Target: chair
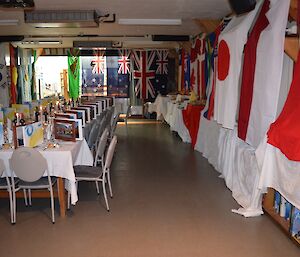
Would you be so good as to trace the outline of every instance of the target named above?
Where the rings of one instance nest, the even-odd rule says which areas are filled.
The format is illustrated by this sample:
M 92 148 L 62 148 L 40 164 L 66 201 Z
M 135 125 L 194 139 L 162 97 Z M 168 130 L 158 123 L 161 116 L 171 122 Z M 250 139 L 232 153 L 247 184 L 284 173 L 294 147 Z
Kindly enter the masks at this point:
M 35 149 L 27 147 L 20 147 L 14 151 L 10 161 L 12 172 L 11 176 L 12 182 L 12 186 L 14 209 L 13 207 L 14 213 L 13 218 L 14 223 L 16 223 L 16 192 L 20 190 L 26 191 L 27 189 L 29 192 L 29 199 L 31 204 L 31 190 L 38 189 L 48 189 L 50 193 L 51 208 L 52 214 L 52 223 L 55 224 L 54 207 L 53 186 L 56 181 L 56 178 L 51 178 L 48 171 L 47 162 L 45 158 Z M 19 181 L 16 188 L 14 175 L 18 177 Z M 46 171 L 47 177 L 42 177 Z
M 115 135 L 114 137 L 110 143 L 107 152 L 104 164 L 104 167 L 96 166 L 74 166 L 75 177 L 77 183 L 81 181 L 89 181 L 102 182 L 102 188 L 104 196 L 107 211 L 109 211 L 109 207 L 108 202 L 106 191 L 106 179 L 108 182 L 110 193 L 111 198 L 112 196 L 112 190 L 110 178 L 110 168 L 115 149 L 117 142 L 117 138 Z M 68 205 L 69 207 L 69 203 L 70 197 L 68 197 Z M 101 149 L 100 145 L 97 149 Z
M 13 204 L 12 189 L 10 181 L 6 173 L 5 164 L 4 166 L 4 161 L 0 159 L 0 189 L 3 190 L 7 190 L 9 195 L 10 207 L 11 223 L 14 224 L 14 220 L 13 215 L 14 214 L 13 209 Z M 5 175 L 4 178 L 2 178 L 3 174 Z
M 128 119 L 131 115 L 131 107 L 132 106 L 128 105 L 126 114 L 125 119 L 126 131 L 127 136 L 128 134 Z
M 90 149 L 93 150 L 95 149 L 95 145 L 99 134 L 99 125 L 101 125 L 97 122 L 95 122 L 89 134 L 89 136 L 87 142 Z
M 114 118 L 112 123 L 109 135 L 109 137 L 110 141 L 113 137 L 115 133 L 116 127 L 117 129 L 117 124 L 119 119 L 120 113 L 117 113 Z

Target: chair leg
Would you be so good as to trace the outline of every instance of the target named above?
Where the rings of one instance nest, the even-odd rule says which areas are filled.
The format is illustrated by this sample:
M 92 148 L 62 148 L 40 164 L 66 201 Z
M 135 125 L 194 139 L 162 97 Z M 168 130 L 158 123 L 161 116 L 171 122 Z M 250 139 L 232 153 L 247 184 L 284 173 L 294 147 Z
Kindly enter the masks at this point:
M 29 205 L 32 206 L 32 200 L 31 193 L 31 189 L 28 189 L 28 195 L 29 201 Z
M 16 192 L 14 184 L 12 188 L 13 204 L 13 220 L 12 224 L 15 224 L 16 222 Z M 15 181 L 11 182 L 14 183 L 14 182 Z
M 10 203 L 10 210 L 11 220 L 11 224 L 14 224 L 14 209 L 13 200 L 11 187 L 9 186 L 8 190 Z
M 26 208 L 28 205 L 27 198 L 26 189 L 23 189 L 24 200 Z
M 108 200 L 107 197 L 106 190 L 104 178 L 103 177 L 102 183 L 102 187 L 105 201 L 106 204 L 106 208 L 108 212 L 109 210 Z
M 71 200 L 71 195 L 69 191 L 68 190 L 67 201 L 67 210 L 70 210 L 70 200 L 71 202 L 70 198 Z
M 99 196 L 100 193 L 98 181 L 95 181 L 97 193 Z
M 107 178 L 110 192 L 110 197 L 113 198 L 112 188 L 111 183 L 110 177 L 110 173 L 108 170 L 107 174 Z
M 53 191 L 52 184 L 51 184 L 49 189 L 50 191 L 51 205 L 52 220 L 53 225 L 55 222 L 54 206 L 54 200 Z

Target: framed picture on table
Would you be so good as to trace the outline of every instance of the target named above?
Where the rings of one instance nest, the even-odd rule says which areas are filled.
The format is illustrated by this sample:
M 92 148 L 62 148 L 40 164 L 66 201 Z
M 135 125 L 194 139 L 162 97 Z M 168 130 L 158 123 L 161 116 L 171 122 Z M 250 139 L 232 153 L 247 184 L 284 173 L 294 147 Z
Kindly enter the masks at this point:
M 85 123 L 87 123 L 91 121 L 90 112 L 90 108 L 82 107 L 78 106 L 80 107 L 72 107 L 71 110 L 82 111 L 86 112 L 85 113 Z
M 4 129 L 3 124 L 4 123 L 0 122 L 0 147 L 2 147 L 4 143 Z
M 77 117 L 77 115 L 72 113 L 55 113 L 54 116 L 55 114 L 55 118 L 59 118 L 70 119 L 76 119 Z
M 86 105 L 82 105 L 80 106 L 91 108 L 91 119 L 96 119 L 98 113 L 97 109 L 98 109 L 96 105 L 88 104 L 84 104 Z
M 54 133 L 55 139 L 59 139 L 65 141 L 71 141 L 75 142 L 76 140 L 76 122 L 73 120 L 55 119 L 54 120 Z
M 83 131 L 82 120 L 80 119 L 67 119 L 61 118 L 57 118 L 54 120 L 58 122 L 63 121 L 74 121 L 75 123 L 75 139 L 78 140 L 83 140 Z
M 36 123 L 29 124 L 21 127 L 22 129 L 23 138 L 23 142 L 24 146 L 29 147 L 35 147 L 41 145 L 43 142 L 43 127 L 42 122 L 34 122 Z
M 82 121 L 82 127 L 85 127 L 85 111 L 83 110 L 69 110 L 65 111 L 66 114 L 73 113 L 71 114 L 76 114 L 76 119 L 81 119 Z

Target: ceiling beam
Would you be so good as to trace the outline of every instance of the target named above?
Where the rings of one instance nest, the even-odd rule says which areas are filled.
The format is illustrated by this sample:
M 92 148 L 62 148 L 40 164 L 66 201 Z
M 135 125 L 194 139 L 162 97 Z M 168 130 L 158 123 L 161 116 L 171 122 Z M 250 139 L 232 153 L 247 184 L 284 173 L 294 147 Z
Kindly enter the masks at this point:
M 290 8 L 289 13 L 290 17 L 294 20 L 297 21 L 297 14 L 298 0 L 291 0 L 290 4 Z
M 204 19 L 194 19 L 194 21 L 198 26 L 201 30 L 201 32 L 209 33 L 213 32 L 217 28 L 221 21 L 221 20 Z

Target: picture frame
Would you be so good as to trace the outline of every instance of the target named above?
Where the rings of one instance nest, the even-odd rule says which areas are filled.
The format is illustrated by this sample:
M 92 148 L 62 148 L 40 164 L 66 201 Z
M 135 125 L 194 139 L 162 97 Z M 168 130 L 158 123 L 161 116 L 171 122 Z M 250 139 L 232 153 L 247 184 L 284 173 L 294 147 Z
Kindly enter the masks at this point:
M 81 119 L 82 121 L 82 127 L 85 127 L 85 121 L 86 123 L 85 116 L 85 111 L 83 110 L 69 110 L 65 111 L 66 114 L 71 113 L 76 114 L 76 119 Z
M 55 118 L 56 121 L 74 121 L 75 123 L 75 139 L 78 140 L 83 140 L 83 131 L 82 120 L 80 119 L 69 119 L 59 118 Z
M 72 107 L 71 110 L 78 110 L 85 111 L 85 123 L 89 123 L 91 121 L 90 114 L 90 108 L 88 108 L 77 106 L 79 107 Z
M 80 106 L 91 108 L 91 112 L 90 110 L 91 114 L 91 120 L 94 119 L 96 119 L 97 115 L 97 106 L 95 105 L 89 104 L 85 104 Z
M 55 113 L 54 116 L 56 118 L 72 119 L 76 119 L 77 117 L 77 115 L 72 113 Z
M 76 140 L 75 122 L 76 121 L 72 120 L 54 119 L 54 135 L 55 139 L 63 140 L 64 141 L 70 141 L 75 142 Z
M 43 126 L 42 122 L 35 122 L 24 126 L 22 126 L 23 142 L 23 143 L 25 147 L 35 147 L 40 145 L 43 144 L 44 139 Z

